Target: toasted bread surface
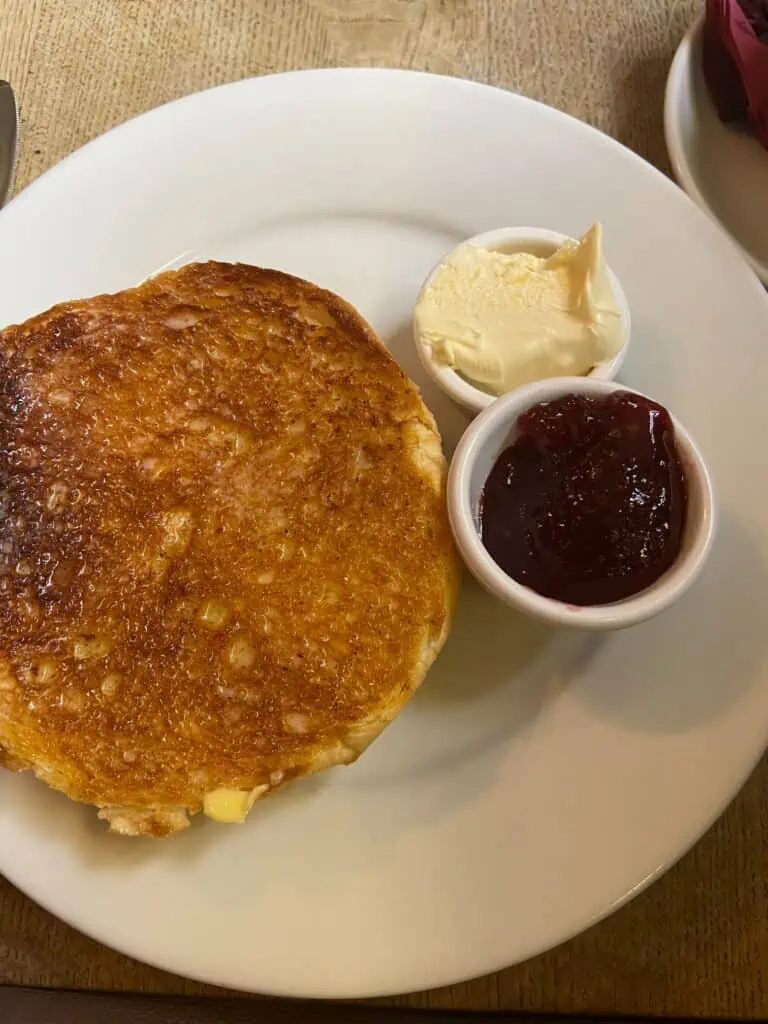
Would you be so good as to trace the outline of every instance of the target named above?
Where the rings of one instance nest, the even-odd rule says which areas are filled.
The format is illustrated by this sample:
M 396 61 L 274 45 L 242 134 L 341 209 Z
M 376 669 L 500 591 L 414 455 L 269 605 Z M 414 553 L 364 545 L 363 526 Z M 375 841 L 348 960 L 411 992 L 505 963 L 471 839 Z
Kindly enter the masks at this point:
M 337 296 L 286 274 L 239 264 L 201 263 L 159 275 L 135 289 L 64 304 L 0 334 L 0 764 L 28 769 L 75 800 L 96 804 L 115 832 L 158 835 L 179 831 L 203 805 L 207 793 L 225 788 L 259 795 L 302 775 L 354 759 L 402 707 L 421 681 L 447 635 L 459 575 L 444 506 L 445 465 L 435 424 L 415 388 L 354 309 Z

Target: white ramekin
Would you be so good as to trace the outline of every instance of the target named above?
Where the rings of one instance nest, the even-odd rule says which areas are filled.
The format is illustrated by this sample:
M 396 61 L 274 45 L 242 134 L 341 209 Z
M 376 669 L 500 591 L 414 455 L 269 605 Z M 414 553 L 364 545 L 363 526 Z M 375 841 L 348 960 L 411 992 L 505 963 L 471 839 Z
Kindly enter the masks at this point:
M 430 346 L 421 336 L 414 316 L 413 331 L 416 347 L 424 368 L 433 380 L 465 411 L 475 414 L 489 406 L 498 396 L 473 384 L 456 371 L 435 361 Z M 510 227 L 497 229 L 473 236 L 460 243 L 507 253 L 528 252 L 541 256 L 549 256 L 567 240 L 569 236 L 543 228 L 523 227 Z M 586 376 L 592 378 L 611 380 L 615 377 L 624 361 L 630 340 L 631 326 L 630 309 L 623 289 L 613 270 L 608 269 L 615 300 L 621 312 L 624 325 L 624 343 L 617 355 L 610 360 L 596 365 Z M 425 280 L 420 291 L 421 296 L 450 253 L 433 268 Z
M 553 624 L 588 630 L 610 630 L 623 628 L 651 618 L 680 598 L 697 577 L 710 550 L 714 535 L 715 511 L 711 479 L 700 452 L 683 426 L 673 417 L 677 445 L 687 480 L 687 519 L 680 553 L 674 565 L 650 587 L 624 600 L 603 605 L 577 606 L 545 597 L 510 577 L 494 560 L 481 541 L 479 525 L 481 495 L 488 476 L 500 453 L 513 441 L 518 417 L 535 404 L 570 394 L 598 396 L 628 389 L 612 381 L 587 377 L 565 377 L 548 379 L 523 386 L 499 398 L 472 422 L 463 436 L 454 455 L 448 478 L 448 512 L 457 546 L 469 570 L 489 592 L 516 609 Z

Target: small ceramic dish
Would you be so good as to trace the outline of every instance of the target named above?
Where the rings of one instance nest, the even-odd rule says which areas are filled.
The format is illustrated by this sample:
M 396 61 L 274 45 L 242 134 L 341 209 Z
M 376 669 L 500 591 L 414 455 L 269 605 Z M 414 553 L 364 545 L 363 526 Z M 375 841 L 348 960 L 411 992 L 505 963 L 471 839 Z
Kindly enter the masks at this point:
M 690 197 L 724 229 L 766 286 L 768 286 L 768 153 L 747 130 L 723 124 L 719 119 L 704 79 L 702 60 L 702 35 L 704 20 L 701 16 L 689 30 L 679 46 L 668 75 L 664 106 L 664 118 L 666 142 L 675 176 Z
M 428 343 L 421 337 L 418 326 L 414 317 L 413 330 L 417 350 L 423 366 L 432 379 L 459 405 L 466 411 L 475 414 L 488 407 L 499 396 L 472 383 L 456 370 L 435 361 Z M 460 243 L 505 253 L 527 252 L 540 257 L 548 257 L 567 241 L 569 236 L 543 228 L 523 227 L 510 227 L 493 230 L 473 236 Z M 631 325 L 630 309 L 623 289 L 617 277 L 609 267 L 610 279 L 616 303 L 621 311 L 624 324 L 624 344 L 615 357 L 594 367 L 586 376 L 590 378 L 610 380 L 616 376 L 625 359 L 630 339 Z M 432 270 L 423 283 L 420 294 L 426 289 L 449 254 L 447 254 Z
M 650 587 L 624 600 L 603 605 L 577 606 L 543 596 L 512 578 L 496 563 L 482 542 L 479 526 L 481 497 L 486 480 L 500 453 L 514 440 L 517 418 L 533 405 L 569 394 L 598 396 L 628 389 L 615 382 L 591 377 L 567 377 L 548 379 L 523 386 L 499 398 L 476 418 L 464 434 L 453 457 L 448 480 L 448 508 L 451 525 L 458 549 L 472 574 L 491 593 L 513 608 L 553 624 L 588 630 L 616 630 L 641 622 L 658 614 L 679 599 L 696 579 L 709 553 L 714 535 L 715 515 L 712 485 L 708 471 L 700 452 L 683 426 L 673 417 L 677 445 L 686 475 L 688 503 L 686 525 L 680 552 L 674 565 Z

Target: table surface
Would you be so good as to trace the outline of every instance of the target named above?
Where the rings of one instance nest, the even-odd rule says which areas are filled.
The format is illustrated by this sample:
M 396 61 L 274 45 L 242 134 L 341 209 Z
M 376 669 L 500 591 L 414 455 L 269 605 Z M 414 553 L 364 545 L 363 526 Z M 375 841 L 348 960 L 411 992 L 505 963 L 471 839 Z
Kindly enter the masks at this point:
M 485 81 L 527 94 L 595 124 L 667 171 L 661 114 L 664 80 L 675 46 L 701 5 L 694 0 L 3 0 L 0 16 L 0 77 L 11 80 L 22 105 L 21 155 L 16 184 L 21 187 L 90 138 L 144 110 L 201 88 L 243 77 L 301 67 L 345 65 L 383 65 L 425 69 Z M 436 992 L 403 997 L 398 1001 L 418 1006 L 768 1018 L 768 763 L 766 759 L 723 818 L 685 859 L 652 888 L 608 920 L 556 950 L 497 975 Z M 214 990 L 149 968 L 102 947 L 55 920 L 0 878 L 0 983 L 205 994 Z

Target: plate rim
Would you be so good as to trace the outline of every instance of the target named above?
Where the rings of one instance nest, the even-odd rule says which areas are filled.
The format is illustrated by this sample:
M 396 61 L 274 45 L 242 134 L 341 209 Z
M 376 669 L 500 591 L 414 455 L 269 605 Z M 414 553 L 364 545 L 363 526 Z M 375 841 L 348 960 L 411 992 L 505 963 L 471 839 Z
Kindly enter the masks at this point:
M 400 68 L 392 66 L 339 66 L 300 68 L 238 78 L 193 91 L 137 113 L 89 139 L 57 161 L 12 196 L 0 210 L 0 224 L 7 211 L 29 201 L 40 185 L 87 151 L 96 148 L 113 135 L 172 108 L 179 108 L 207 95 L 279 80 L 333 77 L 341 76 L 370 78 L 391 77 L 447 83 L 476 92 L 489 92 L 505 96 L 518 103 L 537 108 L 545 116 L 576 125 L 604 145 L 621 150 L 627 157 L 650 173 L 667 188 L 680 191 L 679 185 L 666 174 L 622 141 L 611 136 L 594 125 L 554 106 L 504 86 L 448 74 L 432 72 L 413 68 Z M 693 203 L 694 207 L 700 208 L 699 203 Z
M 716 824 L 749 781 L 768 750 L 768 736 L 765 743 L 758 753 L 747 774 L 736 783 L 736 787 L 719 805 L 703 826 L 678 854 L 660 864 L 617 899 L 585 920 L 576 930 L 566 929 L 556 938 L 543 944 L 536 944 L 523 954 L 512 959 L 504 958 L 501 962 L 478 973 L 456 975 L 450 972 L 435 976 L 418 988 L 405 989 L 385 985 L 377 988 L 327 988 L 320 992 L 312 986 L 245 986 L 220 974 L 172 966 L 167 962 L 140 954 L 128 944 L 105 939 L 95 931 L 82 927 L 68 915 L 64 916 L 46 900 L 33 895 L 16 877 L 2 868 L 0 874 L 26 897 L 49 914 L 88 939 L 98 943 L 115 952 L 150 967 L 181 978 L 219 988 L 230 988 L 236 992 L 265 997 L 300 1000 L 335 1001 L 391 998 L 466 984 L 513 968 L 551 951 L 587 932 L 633 901 L 678 864 Z

